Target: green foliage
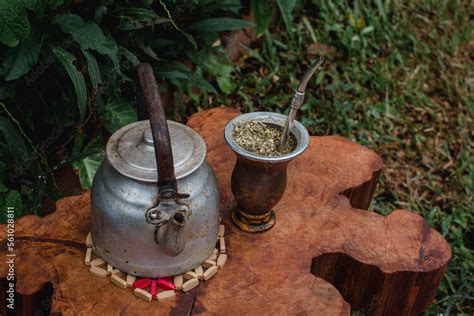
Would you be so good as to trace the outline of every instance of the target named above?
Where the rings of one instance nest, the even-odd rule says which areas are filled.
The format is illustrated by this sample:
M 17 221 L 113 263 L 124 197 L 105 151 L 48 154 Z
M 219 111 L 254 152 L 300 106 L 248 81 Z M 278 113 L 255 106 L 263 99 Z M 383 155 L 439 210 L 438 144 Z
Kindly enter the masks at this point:
M 146 27 L 151 26 L 158 24 L 170 22 L 170 19 L 163 17 L 157 15 L 157 13 L 150 9 L 144 8 L 123 8 L 121 11 L 121 21 L 114 30 L 119 31 L 128 31 L 141 29 Z
M 23 2 L 19 0 L 0 0 L 0 43 L 12 47 L 17 46 L 20 41 L 21 40 L 27 37 L 30 31 L 30 26 L 25 8 Z
M 29 37 L 20 44 L 13 48 L 8 48 L 6 53 L 7 57 L 4 61 L 3 65 L 5 73 L 5 80 L 15 80 L 19 78 L 29 72 L 32 66 L 37 63 L 41 47 L 41 42 L 40 33 L 32 31 L 29 35 Z
M 232 74 L 235 70 L 235 67 L 233 65 L 227 64 L 223 60 L 218 58 L 218 56 L 210 56 L 207 61 L 207 65 L 209 73 L 210 73 L 215 77 L 220 90 L 225 93 L 229 93 L 234 90 L 236 86 L 232 79 Z
M 14 212 L 15 218 L 17 218 L 21 215 L 22 205 L 22 199 L 20 193 L 15 190 L 10 190 L 6 196 L 5 200 L 5 204 L 9 207 L 13 207 L 14 208 Z
M 104 126 L 110 133 L 114 133 L 116 130 L 137 120 L 136 110 L 134 109 L 132 104 L 126 101 L 118 101 L 112 100 L 112 101 L 104 105 L 103 109 L 99 110 L 101 120 Z
M 294 8 L 296 4 L 296 0 L 277 0 L 277 4 L 281 14 L 282 19 L 291 38 L 292 36 L 293 38 L 292 21 L 293 16 L 292 13 Z
M 4 184 L 4 177 L 5 177 L 4 173 L 6 169 L 5 162 L 4 164 L 1 160 L 0 163 L 0 193 L 4 193 L 8 191 L 8 189 Z
M 43 17 L 45 10 L 48 4 L 44 1 L 46 0 L 24 0 L 25 7 L 30 10 L 34 12 L 37 16 L 42 17 Z
M 271 0 L 255 0 L 251 2 L 252 7 L 252 11 L 254 16 L 255 28 L 257 35 L 263 34 L 269 27 L 272 19 L 272 15 L 273 3 Z
M 152 1 L 131 2 L 126 0 L 91 2 L 54 0 L 0 0 L 0 99 L 4 104 L 0 109 L 0 205 L 2 209 L 20 196 L 23 202 L 18 205 L 18 214 L 42 214 L 42 203 L 45 195 L 56 200 L 61 192 L 56 186 L 54 171 L 66 164 L 72 164 L 84 189 L 91 187 L 93 177 L 103 158 L 103 149 L 110 134 L 122 127 L 137 120 L 136 107 L 138 91 L 135 81 L 135 67 L 142 62 L 152 63 L 157 78 L 161 80 L 160 89 L 172 95 L 187 95 L 196 102 L 206 99 L 208 93 L 230 92 L 234 87 L 228 78 L 234 69 L 227 60 L 221 45 L 214 45 L 222 32 L 252 26 L 251 22 L 240 19 L 242 5 L 237 0 Z M 183 112 L 168 107 L 170 117 L 180 118 Z M 193 61 L 192 68 L 182 62 L 187 60 Z M 216 81 L 213 76 L 227 76 Z M 203 93 L 195 93 L 198 87 Z M 181 98 L 175 97 L 179 104 Z
M 3 135 L 6 142 L 8 146 L 8 152 L 10 152 L 15 160 L 20 160 L 25 158 L 28 151 L 26 146 L 20 134 L 17 129 L 12 123 L 6 116 L 0 116 L 0 131 Z
M 81 49 L 85 50 L 90 49 L 102 54 L 109 56 L 114 63 L 118 63 L 118 49 L 116 43 L 111 39 L 106 37 L 100 27 L 92 21 L 84 22 L 80 16 L 73 14 L 65 14 L 56 16 L 52 19 L 52 23 L 59 25 L 62 31 L 67 34 L 70 34 Z
M 93 88 L 97 88 L 99 84 L 101 81 L 101 76 L 99 66 L 97 61 L 93 54 L 85 50 L 82 50 L 82 54 L 83 54 L 87 62 L 87 67 L 89 75 Z
M 282 18 L 275 30 L 263 33 L 260 43 L 248 49 L 230 78 L 236 86 L 231 92 L 214 100 L 210 105 L 219 104 L 236 105 L 243 111 L 272 111 L 286 113 L 292 93 L 303 73 L 322 54 L 325 58 L 325 63 L 308 85 L 306 97 L 297 118 L 315 135 L 339 134 L 372 148 L 382 156 L 386 166 L 372 205 L 375 212 L 387 214 L 397 208 L 409 209 L 419 213 L 446 238 L 451 247 L 453 255 L 433 305 L 427 310 L 426 315 L 473 314 L 474 281 L 473 228 L 474 165 L 472 128 L 473 124 L 473 86 L 465 81 L 471 76 L 474 65 L 471 57 L 473 26 L 469 1 L 427 1 L 423 2 L 314 0 L 310 1 L 276 1 Z M 197 103 L 196 107 L 207 107 Z
M 80 119 L 83 120 L 85 116 L 86 108 L 86 103 L 87 93 L 85 81 L 83 74 L 75 67 L 74 63 L 76 59 L 73 54 L 72 54 L 58 46 L 51 47 L 53 52 L 64 67 L 74 86 L 77 98 L 77 103 L 79 110 L 80 115 Z
M 73 166 L 78 170 L 79 174 L 79 179 L 82 187 L 89 190 L 92 186 L 93 179 L 96 172 L 102 162 L 104 158 L 104 153 L 102 141 L 100 137 L 97 137 L 82 149 L 83 153 L 79 154 L 77 149 L 78 147 L 75 148 L 76 154 L 72 156 L 76 156 L 82 159 L 73 159 Z
M 201 20 L 194 23 L 189 26 L 186 30 L 191 30 L 201 32 L 217 32 L 234 30 L 253 26 L 253 24 L 245 20 L 229 18 L 211 18 L 209 19 Z

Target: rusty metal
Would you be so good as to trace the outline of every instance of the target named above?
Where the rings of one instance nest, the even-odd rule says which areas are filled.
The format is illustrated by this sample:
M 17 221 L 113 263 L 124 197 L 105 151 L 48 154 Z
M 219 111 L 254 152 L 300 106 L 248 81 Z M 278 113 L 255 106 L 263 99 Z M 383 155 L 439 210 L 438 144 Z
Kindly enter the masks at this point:
M 309 143 L 309 134 L 302 124 L 296 121 L 292 125 L 290 137 L 294 137 L 296 145 L 295 149 L 286 155 L 271 157 L 263 156 L 244 150 L 232 139 L 232 132 L 234 124 L 245 120 L 253 120 L 275 126 L 283 127 L 286 117 L 280 114 L 268 112 L 254 112 L 241 115 L 229 122 L 225 128 L 225 138 L 227 145 L 236 153 L 237 161 L 232 173 L 231 182 L 232 191 L 238 207 L 232 211 L 231 216 L 234 223 L 241 229 L 248 232 L 262 232 L 271 228 L 275 223 L 276 217 L 273 208 L 283 196 L 286 188 L 287 180 L 287 167 L 289 162 L 304 152 Z
M 177 185 L 174 171 L 173 156 L 169 131 L 166 118 L 159 93 L 158 86 L 154 75 L 152 65 L 145 63 L 138 66 L 138 76 L 147 109 L 149 114 L 151 127 L 155 150 L 155 155 L 157 163 L 158 175 L 159 173 L 158 190 L 160 193 L 169 190 L 177 191 Z

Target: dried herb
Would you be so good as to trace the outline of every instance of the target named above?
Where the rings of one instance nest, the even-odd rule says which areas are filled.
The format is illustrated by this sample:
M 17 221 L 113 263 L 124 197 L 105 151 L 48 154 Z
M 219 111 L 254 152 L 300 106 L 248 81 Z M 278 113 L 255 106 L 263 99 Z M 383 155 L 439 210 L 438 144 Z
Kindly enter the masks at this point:
M 254 120 L 248 120 L 235 123 L 233 127 L 233 138 L 237 144 L 246 150 L 262 156 L 281 156 L 289 153 L 295 149 L 295 140 L 291 137 L 289 138 L 285 146 L 282 150 L 279 149 L 279 145 L 283 129 Z

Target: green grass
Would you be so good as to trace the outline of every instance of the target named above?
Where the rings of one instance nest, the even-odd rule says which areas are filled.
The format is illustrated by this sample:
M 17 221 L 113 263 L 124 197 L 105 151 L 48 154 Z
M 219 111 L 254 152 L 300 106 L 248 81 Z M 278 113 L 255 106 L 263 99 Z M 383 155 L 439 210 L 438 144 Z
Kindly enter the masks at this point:
M 383 157 L 386 166 L 372 205 L 374 211 L 385 215 L 397 208 L 406 208 L 419 213 L 447 239 L 453 251 L 453 256 L 433 306 L 429 307 L 428 314 L 474 313 L 473 200 L 473 140 L 474 86 L 473 67 L 474 43 L 472 39 L 474 24 L 469 15 L 474 9 L 467 1 L 416 1 L 405 4 L 399 1 L 353 2 L 322 0 L 308 3 L 294 13 L 292 26 L 288 29 L 281 23 L 263 36 L 255 46 L 249 47 L 239 61 L 233 74 L 231 92 L 217 97 L 210 95 L 200 109 L 216 105 L 239 106 L 244 113 L 259 110 L 285 112 L 292 92 L 303 72 L 317 55 L 322 54 L 326 60 L 323 69 L 309 85 L 306 102 L 301 109 L 298 119 L 315 135 L 339 134 L 372 148 Z

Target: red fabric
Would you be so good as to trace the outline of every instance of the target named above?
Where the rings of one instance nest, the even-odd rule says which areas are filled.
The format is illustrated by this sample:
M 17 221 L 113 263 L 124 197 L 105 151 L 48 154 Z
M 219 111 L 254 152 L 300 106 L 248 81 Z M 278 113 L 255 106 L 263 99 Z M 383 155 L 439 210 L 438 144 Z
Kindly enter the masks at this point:
M 164 290 L 172 290 L 176 289 L 176 287 L 172 282 L 173 277 L 165 277 L 163 278 L 157 279 L 143 278 L 135 281 L 132 286 L 134 288 L 147 289 L 145 288 L 151 287 L 151 289 L 150 289 L 152 297 L 155 297 L 157 293 L 157 287 Z
M 142 278 L 142 279 L 137 280 L 132 284 L 133 288 L 138 288 L 142 289 L 150 287 L 151 279 L 146 278 Z
M 157 293 L 157 280 L 152 280 L 151 285 L 151 293 L 152 297 L 155 297 Z
M 176 288 L 176 286 L 171 282 L 163 278 L 164 279 L 158 279 L 157 286 L 164 290 L 175 290 Z

